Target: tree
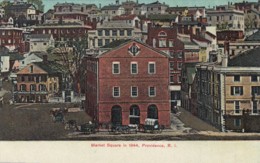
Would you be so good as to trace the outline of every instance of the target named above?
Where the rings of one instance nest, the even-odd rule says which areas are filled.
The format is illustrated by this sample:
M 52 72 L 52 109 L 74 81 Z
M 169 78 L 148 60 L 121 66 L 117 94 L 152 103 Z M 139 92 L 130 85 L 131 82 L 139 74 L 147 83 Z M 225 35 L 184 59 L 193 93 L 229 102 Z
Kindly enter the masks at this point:
M 86 54 L 87 44 L 87 37 L 83 37 L 82 39 L 77 39 L 70 41 L 66 41 L 68 42 L 63 41 L 56 43 L 56 47 L 54 48 L 50 48 L 46 51 L 49 53 L 52 53 L 50 59 L 60 63 L 66 67 L 67 74 L 69 75 L 72 80 L 73 81 L 71 81 L 76 91 L 79 93 L 81 92 L 82 79 L 84 79 L 84 67 L 82 64 L 82 60 L 85 54 Z
M 256 18 L 255 18 L 254 14 L 250 13 L 247 13 L 245 16 L 245 20 L 244 24 L 246 29 L 258 28 L 257 27 L 257 26 L 255 22 L 256 22 Z
M 43 12 L 44 12 L 44 6 L 42 0 L 27 0 L 27 4 L 28 3 L 35 5 L 37 9 Z
M 10 15 L 10 14 L 9 10 L 6 10 L 8 7 L 12 5 L 10 1 L 9 1 L 3 0 L 5 1 L 0 2 L 0 7 L 3 7 L 5 10 L 5 15 Z

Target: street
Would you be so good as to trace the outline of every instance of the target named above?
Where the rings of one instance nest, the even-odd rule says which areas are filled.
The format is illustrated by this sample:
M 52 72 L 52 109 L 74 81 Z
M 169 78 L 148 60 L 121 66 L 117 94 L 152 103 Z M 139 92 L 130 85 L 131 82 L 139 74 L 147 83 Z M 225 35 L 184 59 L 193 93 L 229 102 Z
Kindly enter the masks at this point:
M 107 131 L 101 131 L 94 134 L 85 134 L 71 130 L 64 130 L 64 124 L 60 122 L 54 123 L 50 115 L 50 110 L 61 106 L 61 104 L 16 104 L 14 105 L 4 105 L 4 107 L 0 109 L 0 140 L 112 140 L 122 140 L 126 141 L 131 140 L 260 140 L 260 134 L 256 133 L 226 133 L 216 132 L 217 130 L 200 120 L 195 117 L 188 112 L 181 110 L 180 115 L 171 114 L 171 129 L 167 129 L 160 133 L 154 133 L 156 134 L 139 132 L 136 134 L 111 134 Z M 65 120 L 77 120 L 78 125 L 89 122 L 90 118 L 84 111 L 78 111 L 76 112 L 70 112 L 65 115 Z M 186 120 L 186 125 L 178 118 L 183 116 L 187 119 L 196 119 L 190 122 Z M 202 129 L 200 130 L 197 126 L 199 125 L 206 125 L 209 130 Z

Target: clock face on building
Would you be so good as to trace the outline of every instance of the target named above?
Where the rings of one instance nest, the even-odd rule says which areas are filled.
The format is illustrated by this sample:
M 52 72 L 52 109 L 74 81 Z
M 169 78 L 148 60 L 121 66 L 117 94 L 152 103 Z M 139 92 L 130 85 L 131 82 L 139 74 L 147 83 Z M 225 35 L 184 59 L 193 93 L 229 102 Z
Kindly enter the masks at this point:
M 129 53 L 133 56 L 137 56 L 138 55 L 140 51 L 140 47 L 138 47 L 134 42 L 128 49 Z

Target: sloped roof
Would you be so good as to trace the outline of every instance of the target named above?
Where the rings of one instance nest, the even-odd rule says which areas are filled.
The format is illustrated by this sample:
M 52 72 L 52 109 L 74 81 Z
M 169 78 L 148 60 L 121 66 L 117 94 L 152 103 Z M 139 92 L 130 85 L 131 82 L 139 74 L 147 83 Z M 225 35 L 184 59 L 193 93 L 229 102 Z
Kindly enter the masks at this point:
M 148 5 L 166 5 L 161 3 L 158 1 L 158 0 L 157 1 L 147 4 Z
M 21 3 L 23 4 L 15 4 L 8 6 L 5 7 L 6 10 L 12 10 L 23 9 L 27 9 L 32 6 L 35 8 L 34 5 L 26 3 Z
M 228 66 L 233 67 L 260 67 L 260 55 L 259 50 L 260 52 L 260 47 L 253 49 L 240 54 L 229 60 L 228 65 Z
M 258 30 L 257 32 L 251 35 L 244 40 L 246 41 L 260 41 L 260 31 Z
M 44 54 L 45 55 L 48 55 L 48 53 L 43 51 L 35 51 L 37 52 L 32 52 L 27 56 L 33 55 L 33 54 L 37 56 L 42 59 L 43 59 Z
M 113 42 L 109 44 L 114 44 L 112 45 L 111 45 L 111 49 L 106 52 L 101 54 L 96 57 L 98 57 L 102 56 L 111 51 L 119 48 L 131 42 L 136 42 L 152 50 L 157 52 L 166 57 L 170 57 L 169 55 L 157 49 L 152 47 L 153 46 L 149 46 L 149 45 L 144 43 L 137 40 L 130 39 L 128 40 L 123 40 L 122 42 L 118 42 L 114 43 Z
M 1 45 L 0 48 L 0 56 L 4 56 L 8 55 L 9 49 L 6 47 Z
M 117 16 L 113 17 L 112 21 L 113 20 L 132 20 L 137 16 L 135 15 L 120 15 L 122 16 Z
M 216 35 L 215 35 L 210 32 L 206 31 L 206 34 L 212 37 L 212 38 L 216 38 Z
M 178 17 L 177 16 L 176 14 L 150 14 L 148 17 L 148 19 L 153 20 L 161 20 L 159 21 L 168 20 L 174 20 Z
M 10 60 L 23 60 L 24 58 L 22 55 L 16 52 L 9 52 Z
M 48 61 L 47 64 L 43 62 L 34 62 L 33 64 L 37 66 L 48 73 L 49 74 L 55 74 L 64 72 L 64 67 L 61 65 L 55 62 Z
M 199 41 L 204 42 L 211 43 L 211 41 L 206 39 L 207 38 L 201 37 L 203 36 L 193 35 L 192 38 Z
M 122 6 L 118 5 L 110 5 L 102 7 L 101 11 L 102 10 L 117 10 Z

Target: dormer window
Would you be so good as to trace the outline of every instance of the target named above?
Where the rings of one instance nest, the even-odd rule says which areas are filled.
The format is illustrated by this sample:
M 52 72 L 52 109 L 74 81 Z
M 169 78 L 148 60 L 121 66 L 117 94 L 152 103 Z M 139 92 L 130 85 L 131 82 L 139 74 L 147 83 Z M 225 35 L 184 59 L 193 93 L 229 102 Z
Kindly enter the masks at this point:
M 29 72 L 32 73 L 33 73 L 33 66 L 30 66 L 29 68 Z
M 162 31 L 157 35 L 160 36 L 167 36 L 167 34 L 163 31 Z

